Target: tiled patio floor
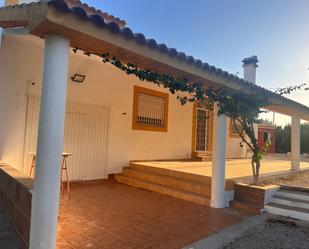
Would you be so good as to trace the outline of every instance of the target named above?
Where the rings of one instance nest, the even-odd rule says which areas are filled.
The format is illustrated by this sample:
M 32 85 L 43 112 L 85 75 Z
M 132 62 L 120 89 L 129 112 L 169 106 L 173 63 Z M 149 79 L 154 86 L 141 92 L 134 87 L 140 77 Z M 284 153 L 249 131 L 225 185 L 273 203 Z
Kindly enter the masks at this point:
M 210 161 L 205 162 L 195 161 L 152 161 L 136 162 L 136 164 L 140 164 L 145 166 L 149 166 L 168 169 L 183 172 L 201 175 L 207 176 L 211 177 L 212 173 L 212 162 Z M 226 179 L 233 180 L 252 176 L 251 159 L 227 159 L 226 164 Z M 260 171 L 261 176 L 271 174 L 277 173 L 290 172 L 291 166 L 291 161 L 286 157 L 272 156 L 267 156 L 262 159 Z M 309 158 L 303 160 L 300 164 L 302 170 L 309 170 Z
M 61 201 L 59 220 L 58 240 L 57 249 L 84 249 L 88 248 L 105 249 L 148 249 L 152 248 L 159 249 L 178 249 L 190 244 L 195 241 L 203 238 L 224 228 L 232 225 L 246 218 L 233 209 L 219 210 L 147 191 L 120 184 L 110 180 L 102 184 L 92 185 L 83 185 L 73 186 L 72 191 L 72 197 L 69 201 L 66 195 Z

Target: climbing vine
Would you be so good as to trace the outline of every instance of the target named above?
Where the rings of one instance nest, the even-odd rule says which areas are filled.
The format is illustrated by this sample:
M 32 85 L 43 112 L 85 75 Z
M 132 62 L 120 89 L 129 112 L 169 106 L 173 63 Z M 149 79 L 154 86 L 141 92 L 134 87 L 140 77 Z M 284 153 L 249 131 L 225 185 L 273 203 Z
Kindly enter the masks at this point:
M 287 95 L 298 90 L 307 90 L 305 91 L 309 90 L 308 84 L 306 83 L 299 83 L 301 84 L 297 84 L 281 88 L 276 89 L 275 92 L 280 95 Z
M 255 124 L 259 123 L 259 114 L 263 112 L 261 109 L 269 104 L 270 104 L 270 99 L 264 95 L 258 95 L 257 93 L 247 94 L 228 91 L 228 89 L 224 87 L 219 88 L 209 87 L 205 88 L 201 82 L 190 82 L 187 78 L 179 79 L 167 74 L 163 74 L 156 71 L 147 70 L 142 68 L 137 65 L 130 63 L 122 63 L 120 59 L 107 53 L 98 54 L 87 51 L 83 53 L 88 56 L 95 55 L 100 57 L 104 63 L 110 63 L 128 75 L 134 75 L 142 81 L 146 81 L 168 89 L 171 93 L 175 95 L 182 105 L 186 104 L 188 102 L 203 101 L 204 106 L 209 110 L 213 110 L 214 105 L 217 105 L 218 109 L 218 115 L 225 115 L 231 119 L 243 143 L 245 143 L 250 149 L 252 151 L 251 162 L 255 185 L 256 183 L 257 185 L 259 177 L 260 163 L 264 154 L 267 150 L 267 145 L 263 148 L 259 148 L 257 138 L 256 140 Z M 75 48 L 73 50 L 75 53 L 81 49 Z

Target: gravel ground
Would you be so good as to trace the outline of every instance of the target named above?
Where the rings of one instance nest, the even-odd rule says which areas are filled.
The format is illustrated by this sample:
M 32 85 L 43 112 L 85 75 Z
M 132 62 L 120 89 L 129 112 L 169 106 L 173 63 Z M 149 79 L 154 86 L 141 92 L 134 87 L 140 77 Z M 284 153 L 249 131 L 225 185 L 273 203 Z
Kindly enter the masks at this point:
M 288 220 L 268 219 L 263 223 L 252 227 L 248 230 L 239 238 L 234 241 L 223 249 L 309 249 L 309 223 L 299 222 L 296 223 L 292 220 Z
M 306 188 L 307 186 L 309 189 L 309 172 L 303 172 L 305 173 L 300 173 L 296 175 L 288 177 L 278 178 L 280 179 L 264 180 L 259 184 L 263 186 L 272 184 L 279 185 L 281 184 L 286 185 L 290 185 L 298 187 L 302 187 Z

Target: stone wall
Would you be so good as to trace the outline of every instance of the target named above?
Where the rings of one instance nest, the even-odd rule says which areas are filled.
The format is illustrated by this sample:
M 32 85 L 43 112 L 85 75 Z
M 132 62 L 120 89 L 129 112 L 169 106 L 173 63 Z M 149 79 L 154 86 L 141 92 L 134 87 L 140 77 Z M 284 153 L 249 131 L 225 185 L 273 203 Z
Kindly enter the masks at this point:
M 8 218 L 11 224 L 15 230 L 20 240 L 21 246 L 19 246 L 23 249 L 29 248 L 30 221 L 31 211 L 31 205 L 32 195 L 31 190 L 33 187 L 33 179 L 28 177 L 17 170 L 13 168 L 8 165 L 0 163 L 0 209 L 4 211 Z

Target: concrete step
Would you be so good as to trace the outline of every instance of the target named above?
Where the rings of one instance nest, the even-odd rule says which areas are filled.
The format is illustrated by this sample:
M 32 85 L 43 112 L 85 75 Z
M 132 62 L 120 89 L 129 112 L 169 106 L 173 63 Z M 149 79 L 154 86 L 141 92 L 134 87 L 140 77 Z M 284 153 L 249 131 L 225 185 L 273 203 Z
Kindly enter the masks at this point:
M 281 190 L 297 191 L 298 191 L 309 194 L 309 188 L 300 187 L 291 185 L 285 185 L 287 184 L 282 185 L 282 183 L 280 186 Z
M 286 189 L 281 189 L 275 194 L 278 196 L 289 198 L 297 199 L 298 200 L 309 201 L 309 193 L 301 191 L 292 190 Z
M 144 189 L 166 195 L 192 202 L 202 205 L 206 205 L 209 206 L 210 204 L 210 198 L 190 192 L 184 191 L 170 187 L 164 186 L 163 185 L 147 181 L 129 177 L 120 174 L 116 174 L 118 175 L 115 175 L 115 179 L 119 182 L 125 184 L 139 188 Z
M 122 175 L 125 176 L 139 180 L 143 181 L 147 181 L 155 184 L 159 184 L 163 186 L 170 187 L 176 189 L 193 193 L 204 196 L 210 197 L 211 193 L 211 185 L 206 183 L 207 184 L 188 180 L 184 180 L 182 179 L 164 175 L 146 172 L 129 167 L 125 167 L 127 168 L 123 168 L 123 172 Z
M 271 202 L 274 203 L 288 206 L 292 207 L 296 207 L 307 209 L 309 210 L 309 201 L 292 198 L 287 197 L 278 195 L 276 195 L 272 197 Z
M 193 181 L 206 184 L 211 184 L 211 177 L 204 176 L 200 175 L 178 171 L 166 168 L 149 166 L 141 165 L 143 164 L 131 162 L 130 164 L 130 168 L 137 170 L 143 171 L 144 172 L 157 174 L 162 175 L 169 176 L 185 180 Z
M 286 217 L 297 219 L 305 221 L 309 221 L 309 210 L 307 209 L 302 208 L 298 207 L 293 207 L 276 203 L 270 202 L 264 207 L 264 211 L 268 212 L 269 213 Z
M 197 152 L 196 157 L 200 159 L 202 161 L 211 161 L 212 159 L 212 152 Z
M 184 181 L 188 181 L 205 185 L 211 185 L 211 177 L 207 176 L 200 175 L 184 172 L 174 170 L 166 168 L 158 167 L 147 166 L 143 165 L 140 163 L 131 162 L 129 168 L 135 170 L 151 174 L 156 174 L 160 176 L 166 176 L 170 177 Z M 226 191 L 230 191 L 234 190 L 234 182 L 229 180 L 226 180 L 225 185 L 225 189 Z

